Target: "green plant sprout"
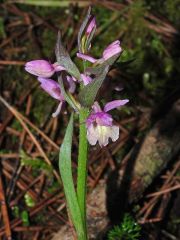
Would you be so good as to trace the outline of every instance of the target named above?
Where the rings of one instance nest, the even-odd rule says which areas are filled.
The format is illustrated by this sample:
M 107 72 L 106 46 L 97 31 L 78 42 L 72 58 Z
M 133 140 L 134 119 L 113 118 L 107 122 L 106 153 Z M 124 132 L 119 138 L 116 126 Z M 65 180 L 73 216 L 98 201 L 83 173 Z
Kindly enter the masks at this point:
M 141 229 L 140 225 L 136 223 L 132 216 L 128 214 L 125 214 L 125 215 L 122 222 L 119 226 L 115 226 L 108 234 L 108 240 L 139 240 L 140 238 L 140 233 Z

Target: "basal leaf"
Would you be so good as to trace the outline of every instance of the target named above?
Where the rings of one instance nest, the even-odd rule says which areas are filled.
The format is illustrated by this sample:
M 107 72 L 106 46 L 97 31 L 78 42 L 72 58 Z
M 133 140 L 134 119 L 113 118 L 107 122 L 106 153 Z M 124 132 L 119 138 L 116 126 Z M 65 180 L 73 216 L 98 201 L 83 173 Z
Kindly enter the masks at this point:
M 79 80 L 81 79 L 79 70 L 78 69 L 74 63 L 71 59 L 69 55 L 69 54 L 65 48 L 62 43 L 61 36 L 60 32 L 58 32 L 58 36 L 56 46 L 55 52 L 57 60 L 58 63 L 65 68 L 68 73 L 73 76 L 77 79 Z
M 84 87 L 81 91 L 79 95 L 79 99 L 81 104 L 86 107 L 90 107 L 93 104 L 97 94 L 108 72 L 109 67 L 107 66 L 103 67 L 105 68 L 101 68 L 101 71 L 99 75 L 90 83 Z
M 60 148 L 59 159 L 59 167 L 61 178 L 63 183 L 66 200 L 70 215 L 72 221 L 74 225 L 78 235 L 78 239 L 83 239 L 84 233 L 82 218 L 78 202 L 77 197 L 74 186 L 72 173 L 71 158 L 72 143 L 73 127 L 73 113 L 72 113 L 65 135 L 63 142 Z

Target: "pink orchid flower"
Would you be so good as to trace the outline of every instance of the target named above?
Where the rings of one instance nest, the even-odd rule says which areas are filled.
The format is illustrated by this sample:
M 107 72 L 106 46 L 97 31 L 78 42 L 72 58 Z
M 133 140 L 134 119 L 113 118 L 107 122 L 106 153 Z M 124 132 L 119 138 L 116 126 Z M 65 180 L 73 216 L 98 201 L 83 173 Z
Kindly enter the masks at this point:
M 59 83 L 58 83 L 55 81 L 54 80 L 40 77 L 38 77 L 38 80 L 41 84 L 41 88 L 50 95 L 50 96 L 59 101 L 59 104 L 56 111 L 52 114 L 52 117 L 57 117 L 58 113 L 59 115 L 63 104 L 65 101 L 64 96 L 62 94 Z M 67 81 L 69 85 L 69 89 L 68 87 L 69 92 L 74 93 L 76 86 L 73 79 L 69 76 L 67 76 Z
M 54 80 L 40 77 L 38 77 L 38 81 L 42 84 L 40 85 L 42 89 L 50 95 L 50 96 L 59 101 L 59 104 L 56 111 L 52 114 L 52 117 L 58 117 L 56 116 L 60 113 L 63 103 L 65 100 L 61 92 L 61 90 L 59 84 L 55 81 Z
M 25 70 L 30 73 L 36 76 L 44 78 L 48 78 L 52 76 L 55 72 L 65 70 L 64 67 L 61 66 L 57 63 L 52 64 L 49 62 L 45 60 L 32 60 L 34 61 L 30 61 L 25 64 Z
M 95 145 L 98 141 L 99 143 L 100 147 L 105 146 L 109 143 L 109 138 L 110 140 L 111 138 L 114 143 L 119 137 L 119 126 L 114 125 L 112 116 L 108 113 L 111 110 L 122 106 L 129 102 L 129 100 L 127 99 L 123 100 L 115 100 L 110 102 L 106 104 L 103 110 L 102 110 L 97 102 L 96 101 L 92 107 L 93 111 L 92 112 L 89 116 L 86 121 L 87 133 L 87 138 L 90 144 Z
M 77 57 L 82 58 L 80 59 L 86 60 L 92 63 L 102 63 L 107 60 L 113 56 L 117 54 L 120 54 L 122 51 L 122 49 L 120 45 L 120 41 L 118 40 L 117 40 L 113 42 L 109 45 L 108 46 L 103 52 L 103 56 L 99 59 L 97 59 L 89 55 L 88 55 L 81 53 L 77 53 Z

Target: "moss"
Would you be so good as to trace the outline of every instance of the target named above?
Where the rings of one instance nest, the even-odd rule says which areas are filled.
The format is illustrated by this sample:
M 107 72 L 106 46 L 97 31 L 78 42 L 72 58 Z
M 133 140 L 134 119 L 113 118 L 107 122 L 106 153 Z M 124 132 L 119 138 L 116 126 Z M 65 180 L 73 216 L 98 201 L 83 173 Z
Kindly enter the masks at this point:
M 48 165 L 45 161 L 39 158 L 33 158 L 29 156 L 22 150 L 21 149 L 20 156 L 21 160 L 21 164 L 24 166 L 30 166 L 34 172 L 35 176 L 36 175 L 40 172 L 38 171 L 44 171 L 45 174 L 47 174 L 47 176 L 52 177 L 52 167 Z
M 32 114 L 34 119 L 34 121 L 39 127 L 40 125 L 42 126 L 45 121 L 46 118 L 49 117 L 49 116 L 52 111 L 53 105 L 57 102 L 49 96 L 49 95 L 39 88 L 34 92 L 33 99 L 33 110 Z

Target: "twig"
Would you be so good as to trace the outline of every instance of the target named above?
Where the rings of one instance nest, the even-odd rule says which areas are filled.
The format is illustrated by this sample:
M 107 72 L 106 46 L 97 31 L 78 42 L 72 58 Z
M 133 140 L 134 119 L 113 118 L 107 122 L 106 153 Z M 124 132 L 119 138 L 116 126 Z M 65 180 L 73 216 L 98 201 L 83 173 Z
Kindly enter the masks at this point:
M 54 170 L 51 162 L 48 158 L 41 146 L 35 137 L 25 123 L 22 119 L 17 111 L 11 106 L 7 102 L 2 96 L 0 96 L 0 100 L 13 114 L 18 120 L 22 126 L 26 131 L 29 135 L 39 151 L 44 159 L 47 163 L 47 164 L 51 166 L 53 170 L 53 172 L 59 183 L 60 182 L 61 182 L 59 175 L 55 169 Z
M 145 211 L 146 212 L 144 216 L 146 219 L 149 216 L 157 202 L 158 202 L 159 198 L 161 195 L 162 194 L 154 196 L 143 208 L 142 207 L 138 214 L 138 216 L 142 215 Z M 169 185 L 169 184 L 180 167 L 180 162 L 178 161 L 168 178 L 166 180 L 161 188 L 161 191 L 163 191 L 167 189 L 167 185 Z
M 167 193 L 168 193 L 175 190 L 180 189 L 180 184 L 177 185 L 166 189 L 153 193 L 149 194 L 145 197 L 152 197 L 160 195 Z
M 62 194 L 56 194 L 60 191 L 59 190 L 54 193 L 54 194 L 47 198 L 42 200 L 33 208 L 32 209 L 29 214 L 30 216 L 31 217 L 38 213 L 40 210 L 48 206 L 55 201 L 61 197 L 62 197 Z M 11 228 L 13 229 L 18 226 L 18 225 L 22 223 L 22 219 L 16 219 L 11 222 Z M 3 227 L 1 228 L 0 229 L 0 236 L 2 236 L 5 232 L 5 228 Z
M 22 61 L 18 61 L 4 60 L 0 60 L 0 65 L 23 65 L 27 62 Z
M 162 232 L 162 234 L 172 240 L 177 240 L 179 239 L 175 236 L 164 230 L 160 231 Z
M 6 203 L 5 195 L 3 185 L 1 172 L 0 174 L 0 198 L 1 208 L 3 219 L 4 224 L 5 228 L 5 234 L 7 239 L 10 240 L 12 239 L 12 237 L 10 225 L 8 211 Z

